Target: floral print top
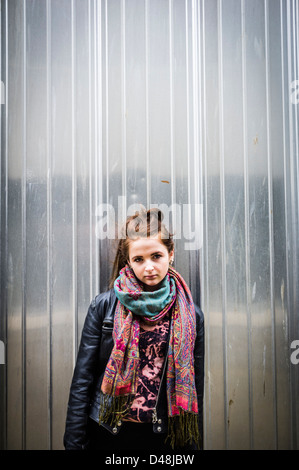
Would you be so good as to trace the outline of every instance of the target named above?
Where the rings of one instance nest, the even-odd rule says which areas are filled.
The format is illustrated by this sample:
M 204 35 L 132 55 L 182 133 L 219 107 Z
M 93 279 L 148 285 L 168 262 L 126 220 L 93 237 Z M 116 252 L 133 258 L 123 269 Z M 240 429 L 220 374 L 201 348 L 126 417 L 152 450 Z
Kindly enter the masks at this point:
M 139 371 L 137 392 L 132 404 L 130 413 L 127 417 L 128 420 L 138 422 L 152 422 L 152 411 L 155 406 L 160 383 L 167 345 L 169 329 L 169 316 L 165 315 L 155 326 L 148 327 L 144 325 L 140 325 L 139 349 Z

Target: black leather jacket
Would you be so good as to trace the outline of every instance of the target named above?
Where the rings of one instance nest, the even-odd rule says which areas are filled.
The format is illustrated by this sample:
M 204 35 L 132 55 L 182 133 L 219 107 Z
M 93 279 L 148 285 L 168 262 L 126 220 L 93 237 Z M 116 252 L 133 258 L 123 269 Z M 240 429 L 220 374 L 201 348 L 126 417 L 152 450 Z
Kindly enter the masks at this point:
M 113 347 L 113 340 L 112 335 L 114 316 L 117 300 L 113 288 L 107 292 L 99 295 L 90 304 L 83 328 L 81 340 L 71 386 L 67 411 L 66 426 L 64 437 L 64 445 L 67 450 L 78 449 L 88 449 L 87 421 L 89 417 L 98 422 L 99 410 L 99 395 L 104 372 Z M 199 413 L 199 430 L 202 437 L 203 425 L 204 354 L 204 318 L 201 310 L 195 305 L 196 317 L 196 325 L 197 334 L 194 351 L 195 377 L 195 383 L 197 392 Z M 165 374 L 161 384 L 159 396 L 156 407 L 157 411 L 157 419 L 153 426 L 153 431 L 162 433 L 167 432 L 167 414 L 166 381 Z M 105 424 L 101 424 L 110 432 L 117 434 L 121 428 L 121 424 L 113 429 Z

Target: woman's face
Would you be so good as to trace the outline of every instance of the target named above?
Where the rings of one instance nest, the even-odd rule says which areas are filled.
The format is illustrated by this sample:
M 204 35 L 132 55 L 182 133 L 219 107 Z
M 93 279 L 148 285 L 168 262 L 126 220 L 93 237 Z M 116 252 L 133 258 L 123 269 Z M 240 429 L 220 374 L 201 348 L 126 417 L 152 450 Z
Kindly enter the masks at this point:
M 140 238 L 135 240 L 131 240 L 129 244 L 129 263 L 135 274 L 135 275 L 144 285 L 145 290 L 155 290 L 158 288 L 158 284 L 163 280 L 167 273 L 170 260 L 173 255 L 173 251 L 169 253 L 166 247 L 158 236 L 151 238 Z

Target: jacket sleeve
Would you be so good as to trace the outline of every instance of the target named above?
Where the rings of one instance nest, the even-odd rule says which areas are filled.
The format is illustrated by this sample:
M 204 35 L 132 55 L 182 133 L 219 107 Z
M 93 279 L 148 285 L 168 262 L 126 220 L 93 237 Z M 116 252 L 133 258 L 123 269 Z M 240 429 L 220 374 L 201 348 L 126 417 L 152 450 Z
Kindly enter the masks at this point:
M 66 450 L 80 450 L 85 449 L 88 443 L 87 429 L 87 425 L 91 393 L 97 368 L 102 327 L 102 317 L 101 313 L 103 302 L 99 301 L 100 296 L 97 296 L 90 304 L 84 324 L 79 348 L 71 385 L 68 404 L 64 440 L 64 445 Z
M 199 431 L 201 439 L 201 444 L 203 447 L 203 408 L 204 386 L 204 376 L 205 354 L 205 343 L 204 320 L 204 316 L 202 312 L 199 307 L 195 306 L 197 330 L 197 336 L 195 341 L 194 354 L 195 383 L 197 392 L 198 406 L 199 427 Z

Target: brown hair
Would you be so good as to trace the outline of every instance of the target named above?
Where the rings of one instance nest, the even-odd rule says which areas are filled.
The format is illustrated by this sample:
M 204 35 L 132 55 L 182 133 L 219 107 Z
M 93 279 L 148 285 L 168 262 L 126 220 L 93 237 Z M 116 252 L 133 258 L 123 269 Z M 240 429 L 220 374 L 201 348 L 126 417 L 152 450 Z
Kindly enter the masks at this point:
M 162 221 L 164 217 L 162 211 L 156 208 L 148 210 L 144 210 L 137 212 L 133 215 L 128 217 L 122 231 L 122 237 L 119 239 L 117 247 L 116 254 L 113 265 L 109 286 L 112 289 L 114 282 L 119 275 L 120 270 L 126 265 L 129 257 L 129 244 L 131 240 L 135 240 L 141 238 L 147 238 L 159 235 L 162 242 L 170 253 L 174 248 L 173 235 L 168 230 Z

